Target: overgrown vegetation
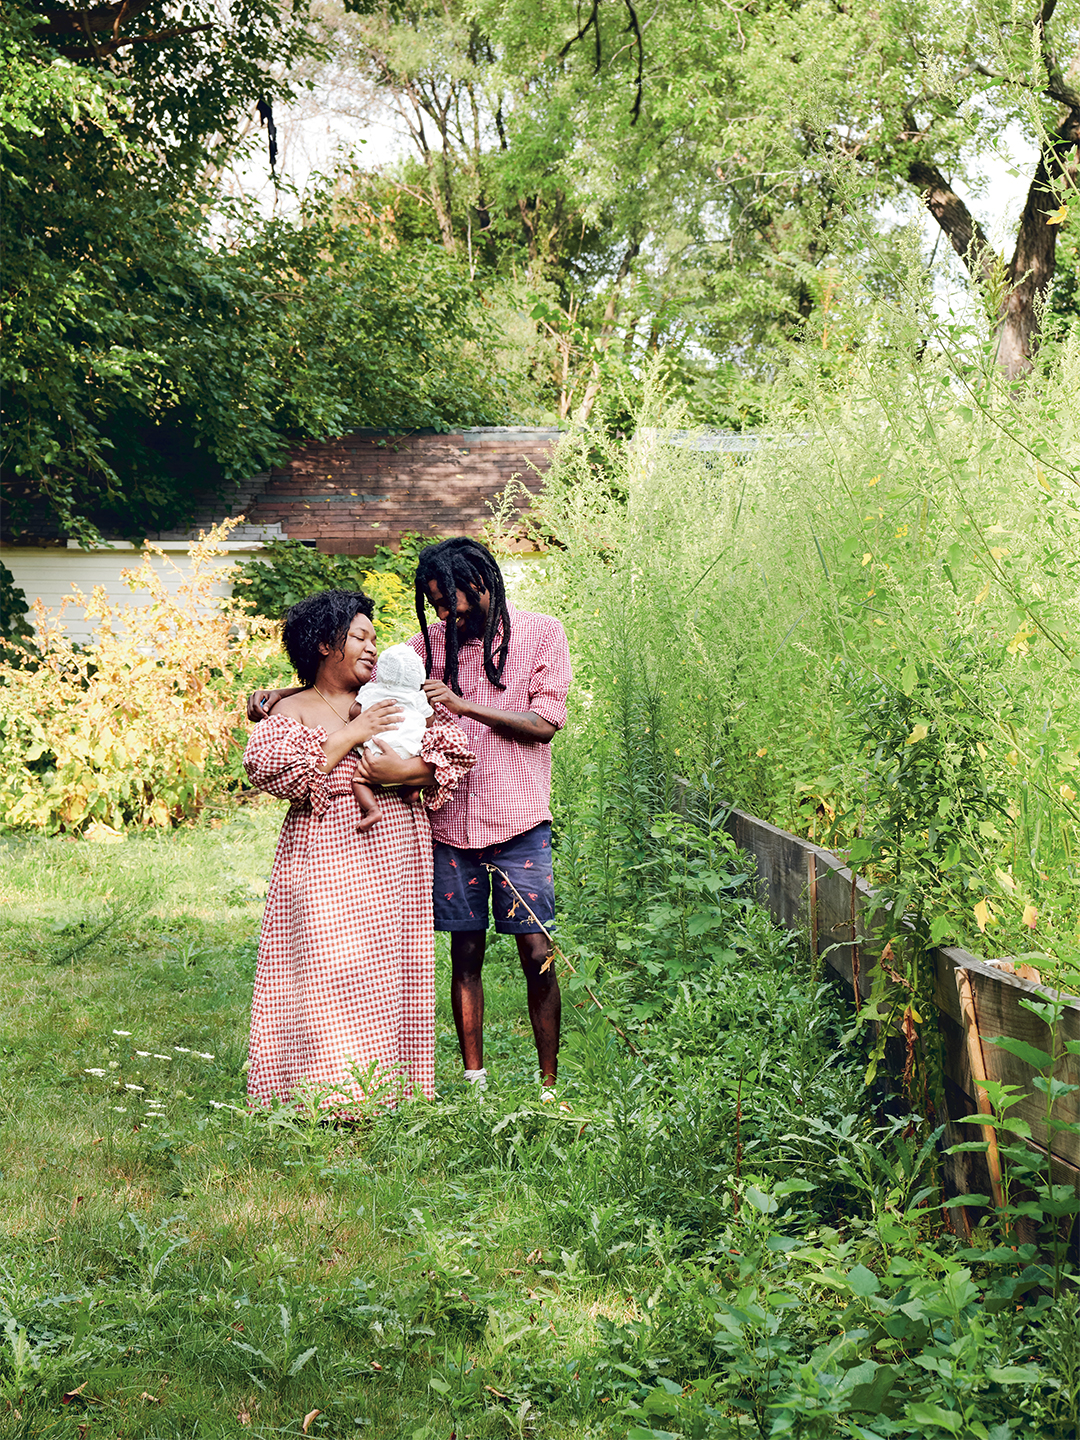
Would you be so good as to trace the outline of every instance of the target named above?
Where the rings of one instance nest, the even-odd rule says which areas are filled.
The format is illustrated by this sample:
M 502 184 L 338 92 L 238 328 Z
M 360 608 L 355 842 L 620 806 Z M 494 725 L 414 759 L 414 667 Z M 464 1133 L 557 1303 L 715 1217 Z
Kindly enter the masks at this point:
M 584 730 L 558 750 L 558 850 L 566 1015 L 559 1107 L 537 1105 L 532 1050 L 514 955 L 500 940 L 488 965 L 488 1093 L 461 1086 L 440 959 L 437 1101 L 411 1103 L 354 1131 L 325 1128 L 315 1104 L 248 1114 L 242 1097 L 246 1025 L 259 913 L 280 807 L 260 800 L 182 830 L 96 846 L 48 839 L 6 844 L 5 1031 L 2 1048 L 5 1233 L 0 1280 L 5 1345 L 0 1367 L 7 1434 L 30 1437 L 61 1426 L 143 1437 L 287 1434 L 401 1436 L 701 1437 L 820 1436 L 1070 1437 L 1080 1401 L 1076 1300 L 1063 1253 L 998 1243 L 992 1222 L 965 1249 L 946 1228 L 935 1183 L 933 1144 L 863 1088 L 861 1055 L 844 1044 L 845 1008 L 748 897 L 746 868 L 717 823 L 659 815 L 636 749 L 655 732 L 637 706 L 600 744 Z
M 1019 392 L 996 382 L 993 354 L 959 326 L 939 329 L 940 348 L 913 368 L 905 360 L 930 304 L 916 271 L 899 304 L 877 306 L 874 336 L 846 354 L 844 376 L 831 375 L 827 358 L 793 367 L 775 388 L 768 427 L 750 452 L 730 456 L 702 440 L 659 398 L 630 446 L 589 435 L 563 443 L 539 522 L 561 542 L 547 556 L 543 592 L 574 629 L 581 683 L 601 716 L 621 716 L 633 699 L 653 715 L 646 764 L 669 804 L 686 783 L 843 852 L 893 900 L 897 932 L 904 921 L 926 945 L 952 940 L 986 954 L 1019 954 L 1074 989 L 1080 986 L 1080 913 L 1076 901 L 1080 724 L 1074 680 L 1080 656 L 1077 609 L 1080 350 L 1075 339 L 1044 357 L 1036 378 Z

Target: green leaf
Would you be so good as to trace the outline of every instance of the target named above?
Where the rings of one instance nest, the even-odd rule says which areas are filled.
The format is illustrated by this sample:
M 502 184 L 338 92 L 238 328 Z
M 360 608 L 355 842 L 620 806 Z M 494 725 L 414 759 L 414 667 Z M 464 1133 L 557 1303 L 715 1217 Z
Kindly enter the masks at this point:
M 863 1298 L 867 1298 L 880 1292 L 880 1282 L 877 1276 L 867 1268 L 859 1264 L 848 1273 L 847 1280 L 850 1287 L 855 1294 Z
M 957 1117 L 957 1123 L 973 1124 L 1010 1133 L 1026 1138 L 1031 1138 L 1032 1134 L 1030 1124 L 1022 1118 L 1011 1116 L 1000 1117 L 978 1113 L 980 1114 Z
M 1051 1055 L 1023 1040 L 1009 1036 L 984 1036 L 983 1041 L 1003 1049 L 1030 1065 L 1037 1070 L 1048 1070 L 1053 1067 L 1054 1061 Z
M 776 1212 L 779 1205 L 775 1196 L 763 1192 L 753 1185 L 749 1185 L 746 1190 L 745 1195 L 746 1200 L 762 1214 L 772 1214 Z
M 887 1402 L 891 1388 L 898 1378 L 900 1371 L 898 1367 L 886 1364 L 878 1365 L 873 1362 L 865 1363 L 875 1365 L 876 1372 L 870 1379 L 862 1380 L 852 1386 L 848 1402 L 852 1410 L 874 1413 L 881 1413 Z M 857 1369 L 861 1373 L 865 1368 L 861 1364 Z
M 905 1413 L 907 1418 L 923 1426 L 929 1425 L 955 1435 L 960 1435 L 964 1427 L 963 1416 L 957 1412 L 946 1410 L 939 1406 L 926 1402 L 917 1402 L 908 1406 Z
M 697 937 L 707 932 L 718 928 L 727 923 L 726 918 L 719 910 L 699 910 L 692 912 L 687 921 L 687 933 L 692 937 Z
M 288 1371 L 289 1376 L 295 1376 L 301 1371 L 314 1356 L 317 1352 L 317 1347 L 312 1347 L 301 1354 L 294 1360 Z

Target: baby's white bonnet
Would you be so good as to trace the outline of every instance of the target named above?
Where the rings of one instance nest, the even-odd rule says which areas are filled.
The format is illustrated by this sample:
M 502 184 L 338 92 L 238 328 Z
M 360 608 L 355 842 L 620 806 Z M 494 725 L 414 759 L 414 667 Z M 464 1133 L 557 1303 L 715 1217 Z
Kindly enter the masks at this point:
M 423 662 L 417 653 L 409 646 L 401 644 L 389 647 L 379 655 L 377 669 L 377 681 L 379 685 L 411 690 L 419 690 L 425 679 L 425 670 Z

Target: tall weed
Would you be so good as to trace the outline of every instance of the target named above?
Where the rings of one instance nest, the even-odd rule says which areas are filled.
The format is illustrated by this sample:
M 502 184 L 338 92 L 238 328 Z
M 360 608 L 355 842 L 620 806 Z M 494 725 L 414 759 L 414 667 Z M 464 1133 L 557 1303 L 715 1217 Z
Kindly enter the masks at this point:
M 580 681 L 562 776 L 598 776 L 586 806 L 611 802 L 619 791 L 642 799 L 591 821 L 597 834 L 688 801 L 713 812 L 722 799 L 846 852 L 932 943 L 960 941 L 983 953 L 1038 953 L 1047 978 L 1080 987 L 1076 851 L 1080 836 L 1080 708 L 1075 681 L 1080 670 L 1080 334 L 1044 355 L 1034 376 L 1017 391 L 996 380 L 990 358 L 958 333 L 909 361 L 925 319 L 922 296 L 902 292 L 877 315 L 877 335 L 846 355 L 839 372 L 794 365 L 774 390 L 773 414 L 755 449 L 735 456 L 714 448 L 652 389 L 632 442 L 579 435 L 564 439 L 540 503 L 539 525 L 560 541 L 547 555 L 537 602 L 569 618 Z

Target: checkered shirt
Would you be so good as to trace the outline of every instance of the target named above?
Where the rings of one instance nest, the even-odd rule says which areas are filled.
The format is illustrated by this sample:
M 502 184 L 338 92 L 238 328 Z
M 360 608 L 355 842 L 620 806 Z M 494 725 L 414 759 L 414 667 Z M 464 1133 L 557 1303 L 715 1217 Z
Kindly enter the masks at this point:
M 460 848 L 477 849 L 505 841 L 550 818 L 551 745 L 513 739 L 467 716 L 453 716 L 436 705 L 439 719 L 453 718 L 466 733 L 477 764 L 460 783 L 443 808 L 430 817 L 433 840 Z M 466 641 L 458 650 L 459 687 L 464 698 L 481 706 L 521 713 L 531 711 L 561 729 L 566 720 L 566 699 L 572 678 L 568 642 L 562 625 L 552 617 L 508 607 L 511 621 L 510 649 L 503 677 L 504 691 L 491 685 L 483 670 L 483 640 Z M 445 668 L 445 621 L 429 625 L 433 677 L 441 679 Z M 423 636 L 415 635 L 408 643 L 424 658 Z

